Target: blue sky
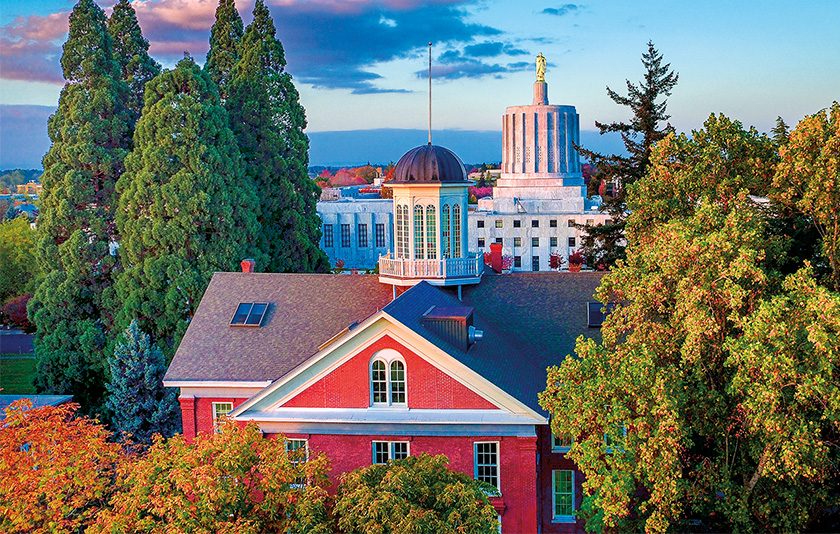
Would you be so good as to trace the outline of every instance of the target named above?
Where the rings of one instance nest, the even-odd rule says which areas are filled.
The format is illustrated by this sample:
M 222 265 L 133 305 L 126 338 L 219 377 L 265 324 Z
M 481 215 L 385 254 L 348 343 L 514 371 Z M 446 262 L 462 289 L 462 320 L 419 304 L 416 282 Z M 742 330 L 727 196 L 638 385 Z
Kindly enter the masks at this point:
M 622 92 L 626 78 L 637 82 L 642 76 L 640 57 L 651 39 L 681 77 L 667 107 L 679 132 L 699 128 L 711 112 L 722 113 L 767 132 L 779 115 L 792 124 L 840 99 L 840 1 L 830 0 L 795 3 L 771 1 L 705 2 L 675 0 L 562 2 L 499 0 L 267 0 L 309 120 L 309 132 L 344 131 L 390 128 L 423 130 L 427 120 L 427 42 L 433 42 L 433 128 L 446 130 L 499 131 L 504 107 L 530 103 L 536 53 L 542 52 L 548 59 L 549 96 L 552 103 L 576 105 L 583 130 L 594 130 L 594 121 L 627 120 L 629 112 L 606 98 L 605 86 Z M 55 108 L 61 87 L 60 48 L 66 37 L 66 18 L 74 3 L 68 0 L 3 0 L 0 11 L 0 167 L 15 161 L 38 161 L 45 142 L 46 116 Z M 217 0 L 134 0 L 135 8 L 154 57 L 169 68 L 187 51 L 203 62 Z M 245 22 L 251 20 L 252 0 L 236 1 Z M 496 146 L 486 148 L 487 160 L 499 160 Z M 393 146 L 394 160 L 410 147 Z M 318 147 L 318 154 L 330 154 L 330 147 Z M 107 10 L 114 0 L 99 2 Z M 358 162 L 371 159 L 360 152 Z

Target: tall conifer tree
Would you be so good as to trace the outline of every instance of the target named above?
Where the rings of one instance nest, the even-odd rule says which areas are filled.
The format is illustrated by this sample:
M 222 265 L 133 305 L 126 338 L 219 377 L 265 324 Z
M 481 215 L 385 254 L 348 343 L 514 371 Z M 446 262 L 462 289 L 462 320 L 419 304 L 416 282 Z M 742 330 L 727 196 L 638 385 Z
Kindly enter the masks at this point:
M 120 80 L 119 66 L 112 57 L 112 40 L 107 30 L 105 13 L 91 0 L 79 0 L 70 16 L 69 38 L 64 45 L 61 62 L 66 83 L 60 95 L 58 110 L 49 120 L 48 128 L 52 146 L 44 158 L 43 190 L 40 207 L 38 256 L 45 276 L 29 306 L 30 316 L 37 328 L 35 348 L 39 358 L 36 387 L 39 392 L 72 394 L 87 412 L 100 407 L 104 388 L 105 361 L 103 349 L 107 330 L 113 318 L 103 308 L 103 295 L 109 291 L 117 262 L 108 249 L 116 238 L 114 219 L 115 184 L 122 171 L 130 140 L 130 118 L 126 106 L 128 86 Z
M 143 36 L 133 8 L 127 0 L 121 0 L 113 7 L 113 12 L 108 22 L 108 28 L 114 44 L 113 56 L 120 66 L 122 80 L 128 84 L 130 89 L 130 99 L 127 105 L 132 114 L 132 130 L 142 111 L 144 90 L 147 82 L 160 73 L 160 65 L 148 55 L 149 43 Z
M 221 100 L 225 102 L 229 94 L 228 87 L 233 70 L 240 57 L 240 45 L 243 35 L 243 22 L 235 6 L 234 0 L 220 0 L 215 14 L 216 18 L 211 30 L 210 45 L 204 68 L 210 75 L 211 79 L 218 87 Z
M 657 51 L 652 42 L 648 42 L 648 51 L 641 57 L 645 69 L 644 80 L 637 85 L 626 80 L 628 96 L 623 96 L 607 87 L 607 95 L 617 104 L 629 107 L 634 114 L 629 122 L 595 123 L 601 134 L 616 132 L 621 134 L 628 156 L 606 155 L 577 147 L 580 154 L 590 160 L 597 169 L 597 177 L 603 182 L 612 183 L 616 189 L 613 196 L 605 197 L 601 210 L 610 213 L 612 223 L 595 226 L 587 226 L 582 242 L 582 248 L 589 264 L 610 267 L 618 260 L 625 257 L 625 234 L 627 203 L 627 187 L 639 180 L 646 174 L 650 162 L 651 150 L 655 143 L 672 133 L 673 129 L 669 123 L 661 127 L 670 117 L 666 112 L 667 101 L 663 98 L 671 95 L 671 91 L 678 81 L 678 74 L 672 71 L 669 64 L 663 64 L 663 56 Z
M 215 83 L 189 58 L 184 58 L 174 70 L 164 72 L 147 84 L 144 110 L 136 129 L 134 150 L 126 160 L 126 172 L 119 184 L 120 202 L 117 221 L 122 239 L 120 249 L 124 270 L 117 284 L 117 294 L 123 306 L 117 323 L 123 329 L 136 317 L 141 327 L 170 359 L 214 271 L 231 271 L 250 253 L 259 228 L 256 218 L 257 200 L 250 182 L 242 176 L 239 151 L 229 127 L 227 114 L 221 105 Z
M 286 63 L 282 44 L 276 39 L 274 23 L 263 1 L 257 0 L 254 10 L 254 20 L 248 27 L 242 40 L 241 58 L 233 70 L 227 107 L 230 113 L 232 126 L 246 165 L 246 173 L 252 180 L 260 196 L 261 249 L 268 257 L 267 272 L 298 272 L 325 271 L 330 266 L 326 257 L 319 247 L 320 223 L 315 207 L 320 188 L 308 177 L 308 139 L 303 131 L 306 126 L 305 112 L 299 101 L 299 95 L 285 67 Z

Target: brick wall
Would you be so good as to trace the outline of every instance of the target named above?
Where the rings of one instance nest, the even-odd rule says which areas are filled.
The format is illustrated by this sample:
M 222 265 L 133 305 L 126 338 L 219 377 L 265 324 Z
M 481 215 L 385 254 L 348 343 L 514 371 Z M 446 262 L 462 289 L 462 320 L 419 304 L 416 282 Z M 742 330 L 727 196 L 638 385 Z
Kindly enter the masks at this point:
M 369 365 L 374 353 L 384 349 L 393 349 L 400 353 L 406 363 L 407 403 L 409 408 L 418 409 L 497 409 L 495 406 L 390 337 L 386 335 L 365 349 L 338 368 L 284 404 L 284 407 L 353 408 L 364 408 L 370 406 Z
M 550 428 L 546 425 L 540 425 L 538 429 L 537 443 L 539 450 L 538 488 L 540 517 L 542 532 L 547 534 L 554 533 L 584 533 L 584 521 L 578 520 L 574 523 L 567 523 L 553 522 L 553 501 L 552 470 L 574 470 L 574 500 L 575 510 L 579 509 L 583 495 L 582 490 L 583 474 L 576 467 L 573 461 L 565 457 L 565 453 L 552 451 L 552 440 Z

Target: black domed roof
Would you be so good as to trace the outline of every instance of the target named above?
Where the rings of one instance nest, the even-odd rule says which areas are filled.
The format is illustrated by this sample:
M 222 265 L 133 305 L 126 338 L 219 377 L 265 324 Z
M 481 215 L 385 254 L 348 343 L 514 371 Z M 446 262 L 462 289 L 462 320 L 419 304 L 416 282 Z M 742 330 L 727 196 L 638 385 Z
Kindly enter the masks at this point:
M 414 148 L 401 157 L 395 168 L 393 182 L 400 183 L 438 183 L 463 182 L 467 180 L 467 173 L 464 165 L 458 156 L 451 151 L 443 147 L 428 144 Z

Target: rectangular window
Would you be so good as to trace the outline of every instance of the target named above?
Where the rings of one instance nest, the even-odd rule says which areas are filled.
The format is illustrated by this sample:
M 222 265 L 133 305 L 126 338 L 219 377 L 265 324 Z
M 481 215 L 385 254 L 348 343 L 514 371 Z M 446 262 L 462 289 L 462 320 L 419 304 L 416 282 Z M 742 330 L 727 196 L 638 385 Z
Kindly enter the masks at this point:
M 532 220 L 531 223 L 531 227 L 534 228 L 538 228 L 539 226 L 539 220 Z
M 514 268 L 521 268 L 521 256 L 514 256 Z
M 589 226 L 594 226 L 594 219 L 586 219 L 586 225 Z
M 604 442 L 607 448 L 607 452 L 613 452 L 613 448 L 617 446 L 620 451 L 621 444 L 627 436 L 627 430 L 625 424 L 618 424 L 613 426 L 612 433 L 604 433 Z
M 555 219 L 551 219 L 550 222 L 550 227 L 552 228 L 556 228 L 557 226 L 557 220 Z
M 308 440 L 304 439 L 286 439 L 286 451 L 291 464 L 296 467 L 305 462 L 308 461 L 309 452 L 308 447 Z M 295 483 L 290 486 L 298 489 L 306 486 L 306 480 L 304 476 L 300 476 L 295 478 Z
M 590 301 L 587 304 L 587 317 L 588 327 L 592 328 L 593 327 L 600 328 L 602 325 L 605 319 L 615 307 L 613 303 L 609 303 L 604 307 L 600 302 Z
M 495 239 L 495 243 L 499 244 L 503 244 L 503 238 L 501 237 L 496 237 Z
M 476 442 L 474 445 L 474 478 L 487 483 L 500 489 L 499 480 L 499 465 L 498 442 Z
M 325 248 L 330 248 L 334 247 L 334 238 L 333 231 L 334 229 L 332 224 L 325 224 L 323 228 L 324 236 L 324 244 Z
M 499 219 L 495 220 L 495 228 L 499 228 L 497 229 L 503 228 L 503 221 Z
M 551 238 L 550 236 L 550 246 L 552 247 L 556 247 L 558 242 L 556 236 L 552 236 Z
M 514 247 L 520 247 L 521 245 L 521 237 L 514 237 Z
M 260 327 L 262 321 L 266 313 L 268 307 L 268 303 L 239 303 L 230 324 L 232 326 L 247 326 Z
M 477 228 L 484 228 L 484 220 L 477 220 Z
M 532 271 L 539 271 L 540 269 L 540 265 L 539 256 L 532 256 Z
M 404 442 L 372 441 L 373 464 L 386 464 L 390 461 L 405 459 L 409 456 L 409 442 Z
M 368 248 L 368 243 L 367 224 L 363 224 L 359 223 L 361 224 L 357 224 L 357 232 L 358 248 Z
M 553 516 L 553 520 L 567 521 L 574 520 L 574 472 L 571 470 L 552 470 Z
M 375 226 L 375 246 L 378 248 L 385 248 L 385 227 L 384 223 L 376 223 Z
M 574 440 L 570 436 L 564 435 L 557 435 L 552 432 L 551 439 L 552 437 L 552 446 L 551 448 L 552 452 L 567 452 L 570 448 Z
M 518 228 L 521 227 L 521 220 L 514 220 L 513 222 L 513 226 L 514 228 Z
M 611 219 L 606 219 L 604 223 L 604 225 L 611 226 L 609 225 L 613 225 L 613 220 Z
M 477 241 L 477 246 L 479 249 L 483 249 L 485 246 L 485 239 L 483 238 L 479 238 Z
M 568 240 L 568 247 L 570 248 L 574 248 L 576 245 L 576 238 L 574 237 L 569 237 Z
M 230 413 L 233 409 L 233 404 L 229 402 L 213 402 L 212 405 L 213 423 L 215 432 L 218 432 L 218 423 L 220 419 Z
M 532 247 L 539 247 L 539 237 L 532 237 Z
M 569 219 L 568 222 L 568 227 L 575 227 L 575 219 Z
M 350 235 L 350 224 L 341 224 L 341 246 L 345 248 L 349 248 L 351 244 Z

